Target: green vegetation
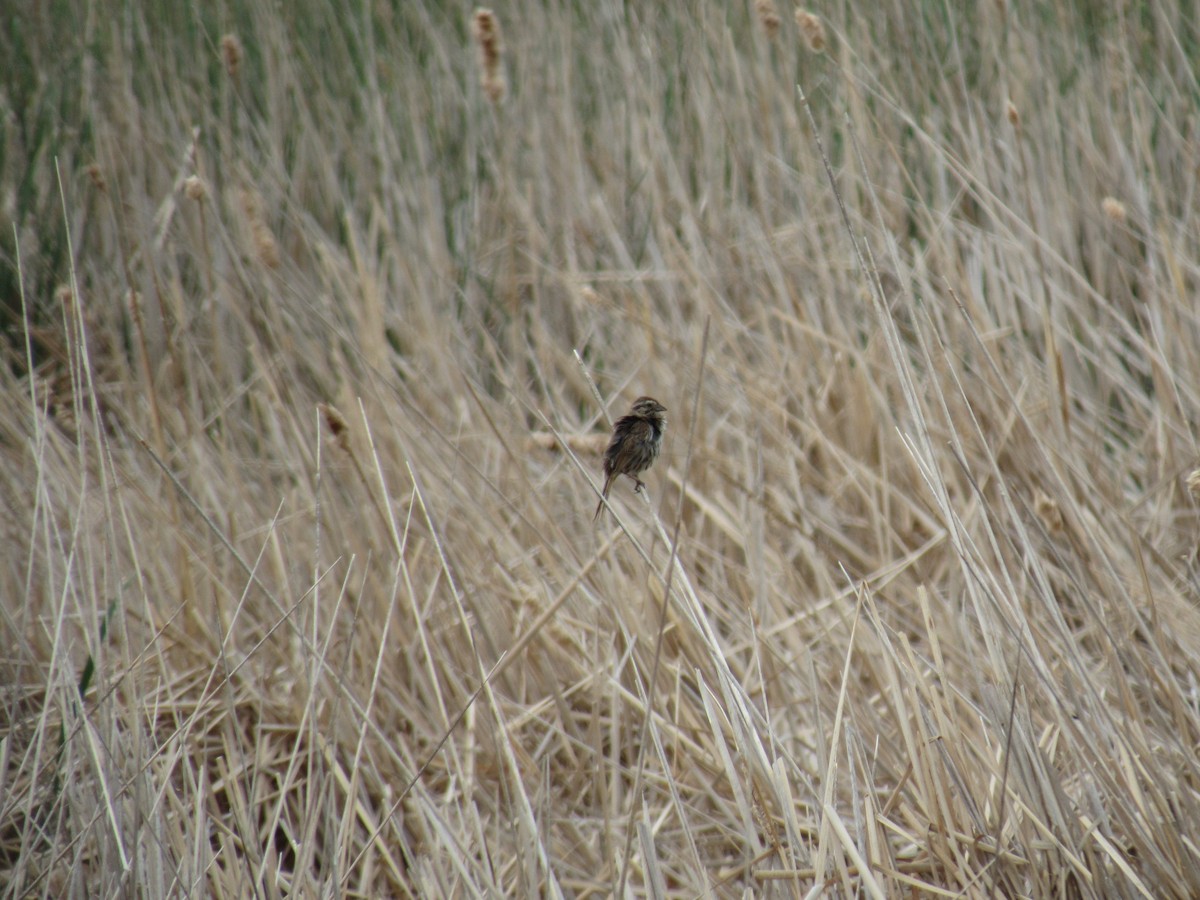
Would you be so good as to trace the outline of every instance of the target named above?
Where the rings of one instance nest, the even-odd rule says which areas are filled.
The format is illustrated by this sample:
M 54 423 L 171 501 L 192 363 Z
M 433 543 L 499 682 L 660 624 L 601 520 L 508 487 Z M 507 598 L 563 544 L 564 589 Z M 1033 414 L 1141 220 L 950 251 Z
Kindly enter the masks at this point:
M 1199 582 L 1200 262 L 1200 27 L 1188 3 L 827 4 L 805 21 L 769 4 L 516 3 L 497 9 L 502 46 L 467 9 L 441 3 L 128 3 L 118 10 L 61 0 L 3 14 L 0 39 L 0 509 L 0 684 L 0 892 L 5 896 L 612 896 L 982 896 L 1185 897 L 1200 894 Z M 644 392 L 669 406 L 668 442 L 641 498 L 626 478 L 592 524 L 607 420 Z

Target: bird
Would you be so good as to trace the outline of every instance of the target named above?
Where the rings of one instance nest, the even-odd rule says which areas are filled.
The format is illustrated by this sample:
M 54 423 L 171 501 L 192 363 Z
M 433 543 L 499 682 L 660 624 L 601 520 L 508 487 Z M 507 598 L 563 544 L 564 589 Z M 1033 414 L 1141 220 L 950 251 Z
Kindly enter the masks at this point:
M 601 498 L 592 521 L 598 519 L 613 482 L 619 475 L 626 474 L 635 480 L 635 494 L 644 488 L 645 484 L 638 476 L 652 465 L 659 454 L 667 421 L 665 413 L 668 409 L 652 397 L 642 396 L 634 402 L 629 413 L 614 422 L 613 433 L 604 455 L 603 466 L 605 478 Z

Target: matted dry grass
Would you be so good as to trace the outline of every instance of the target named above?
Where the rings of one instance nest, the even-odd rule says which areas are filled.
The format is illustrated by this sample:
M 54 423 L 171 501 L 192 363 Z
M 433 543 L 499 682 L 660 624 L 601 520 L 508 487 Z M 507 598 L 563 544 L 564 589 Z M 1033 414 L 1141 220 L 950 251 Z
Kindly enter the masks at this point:
M 1200 395 L 1197 25 L 1180 1 L 1129 12 L 1105 4 L 829 5 L 798 13 L 781 4 L 510 4 L 489 15 L 432 4 L 268 5 L 230 1 L 193 14 L 138 3 L 111 20 L 83 3 L 71 28 L 39 8 L 4 40 L 13 65 L 2 141 L 7 315 L 0 389 L 0 641 L 0 879 L 6 896 L 977 896 L 1188 897 L 1200 893 L 1197 522 Z M 609 512 L 592 524 L 606 422 L 642 392 L 670 407 L 668 442 L 643 498 L 621 483 Z

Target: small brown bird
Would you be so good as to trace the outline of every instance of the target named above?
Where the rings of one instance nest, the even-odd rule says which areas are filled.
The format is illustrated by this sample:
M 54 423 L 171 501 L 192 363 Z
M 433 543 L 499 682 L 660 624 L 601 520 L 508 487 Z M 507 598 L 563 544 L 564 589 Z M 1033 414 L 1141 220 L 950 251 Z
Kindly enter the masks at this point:
M 646 485 L 637 476 L 652 465 L 659 454 L 667 421 L 665 416 L 666 408 L 653 398 L 642 396 L 635 401 L 629 413 L 615 421 L 612 437 L 604 454 L 604 475 L 603 498 L 607 498 L 613 481 L 621 474 L 629 475 L 636 482 L 635 493 L 641 491 Z M 593 518 L 597 519 L 604 505 L 604 499 L 600 500 Z

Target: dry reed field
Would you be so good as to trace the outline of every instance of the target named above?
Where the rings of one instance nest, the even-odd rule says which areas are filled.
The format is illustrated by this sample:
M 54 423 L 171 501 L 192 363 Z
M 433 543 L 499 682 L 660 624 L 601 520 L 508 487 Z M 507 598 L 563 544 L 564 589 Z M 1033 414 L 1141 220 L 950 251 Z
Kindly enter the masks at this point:
M 0 890 L 5 897 L 1190 897 L 1200 895 L 1200 316 L 1200 27 L 1191 2 L 813 3 L 506 3 L 491 11 L 440 3 L 62 3 L 5 11 L 0 100 L 0 505 Z M 668 407 L 666 440 L 642 495 L 623 477 L 593 523 L 610 423 L 644 393 Z

